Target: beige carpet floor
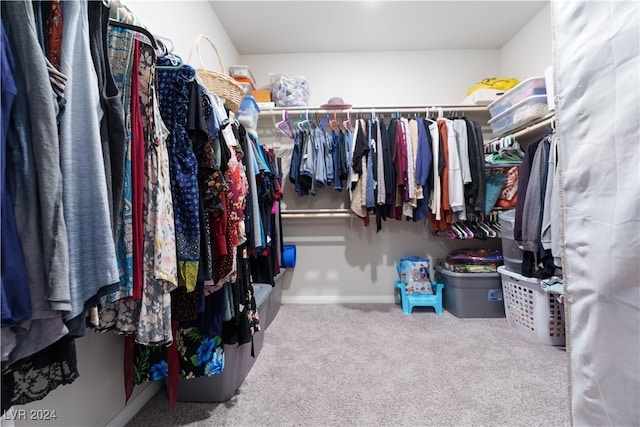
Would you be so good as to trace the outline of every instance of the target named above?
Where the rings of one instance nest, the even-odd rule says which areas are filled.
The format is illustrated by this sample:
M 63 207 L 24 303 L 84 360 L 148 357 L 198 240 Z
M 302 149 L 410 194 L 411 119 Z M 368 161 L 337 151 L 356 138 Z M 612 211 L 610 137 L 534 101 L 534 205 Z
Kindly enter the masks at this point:
M 312 305 L 285 305 L 264 333 L 264 345 L 253 367 L 236 393 L 229 401 L 221 403 L 195 403 L 179 402 L 173 415 L 165 393 L 161 391 L 130 421 L 129 426 L 462 426 L 569 426 L 566 352 L 564 348 L 543 345 L 522 335 L 509 326 L 505 318 L 489 319 L 460 319 L 447 312 L 438 317 L 431 308 L 418 308 L 410 315 L 404 315 L 397 304 Z

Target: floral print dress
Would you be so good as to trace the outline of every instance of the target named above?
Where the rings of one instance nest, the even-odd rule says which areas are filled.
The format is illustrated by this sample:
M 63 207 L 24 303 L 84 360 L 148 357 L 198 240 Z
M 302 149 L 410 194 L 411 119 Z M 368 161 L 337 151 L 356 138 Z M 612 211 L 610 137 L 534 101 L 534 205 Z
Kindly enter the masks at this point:
M 171 328 L 170 292 L 177 287 L 177 264 L 173 206 L 170 184 L 169 153 L 165 142 L 168 133 L 159 112 L 155 81 L 155 54 L 150 46 L 140 43 L 136 57 L 138 58 L 138 72 L 131 82 L 136 84 L 133 93 L 139 97 L 145 143 L 143 209 L 144 239 L 142 258 L 143 267 L 141 272 L 143 283 L 141 299 L 122 298 L 114 303 L 104 303 L 100 311 L 100 328 L 115 328 L 116 332 L 128 335 L 135 334 L 137 344 L 150 345 L 170 344 L 173 340 Z

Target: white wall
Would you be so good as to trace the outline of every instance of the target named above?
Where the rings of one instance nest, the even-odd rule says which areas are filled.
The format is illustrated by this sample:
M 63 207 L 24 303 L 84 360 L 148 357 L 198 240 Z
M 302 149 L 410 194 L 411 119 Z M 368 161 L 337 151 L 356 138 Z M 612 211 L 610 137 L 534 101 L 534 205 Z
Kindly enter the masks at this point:
M 545 69 L 552 65 L 552 36 L 550 10 L 550 4 L 544 8 L 508 42 L 504 45 L 500 51 L 500 64 L 499 69 L 501 77 L 515 77 L 522 81 L 530 77 L 537 76 L 544 76 Z
M 135 388 L 129 404 L 125 409 L 124 377 L 123 370 L 124 338 L 110 332 L 102 334 L 88 332 L 86 336 L 76 340 L 77 364 L 79 376 L 73 383 L 59 387 L 47 395 L 43 400 L 13 407 L 12 412 L 5 414 L 2 426 L 7 427 L 12 419 L 15 426 L 103 426 L 113 420 L 114 425 L 124 425 L 158 389 L 159 383 L 147 383 Z M 56 418 L 51 420 L 40 420 L 30 417 L 31 410 L 55 411 Z
M 465 98 L 468 89 L 483 78 L 495 76 L 499 69 L 499 50 L 434 50 L 429 51 L 336 53 L 314 54 L 241 55 L 242 63 L 250 66 L 259 87 L 269 84 L 269 73 L 304 75 L 310 84 L 311 96 L 309 105 L 318 106 L 327 102 L 330 97 L 339 96 L 354 106 L 408 106 L 432 104 L 458 104 Z
M 171 39 L 175 47 L 174 52 L 196 68 L 200 68 L 200 61 L 195 51 L 189 62 L 187 59 L 196 39 L 199 34 L 205 34 L 212 39 L 221 57 L 226 68 L 230 65 L 238 64 L 239 58 L 238 52 L 226 33 L 222 24 L 208 2 L 204 1 L 159 1 L 141 0 L 131 1 L 127 0 L 125 4 L 142 20 L 152 33 Z M 215 71 L 221 71 L 217 57 L 211 45 L 203 40 L 199 45 L 205 69 Z

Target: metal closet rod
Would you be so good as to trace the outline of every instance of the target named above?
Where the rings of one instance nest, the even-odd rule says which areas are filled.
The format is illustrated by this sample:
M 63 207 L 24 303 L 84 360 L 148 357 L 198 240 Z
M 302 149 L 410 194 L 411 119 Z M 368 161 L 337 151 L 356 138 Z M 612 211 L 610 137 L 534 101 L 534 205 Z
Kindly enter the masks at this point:
M 281 212 L 283 218 L 293 218 L 297 219 L 312 218 L 356 218 L 357 216 L 348 209 L 302 209 L 298 210 L 285 210 Z
M 519 137 L 546 127 L 553 126 L 555 120 L 555 116 L 552 116 L 532 125 L 518 131 L 513 134 L 513 137 L 517 139 Z
M 441 112 L 445 113 L 456 112 L 468 112 L 485 113 L 489 111 L 486 106 L 429 106 L 407 107 L 354 107 L 346 109 L 338 109 L 315 107 L 278 107 L 270 109 L 262 109 L 259 114 L 262 116 L 280 115 L 285 111 L 290 113 L 315 112 L 329 113 L 334 112 L 342 114 L 350 113 L 348 114 L 395 113 L 403 113 L 407 114 L 416 113 L 426 113 L 428 108 L 430 114 Z
M 519 137 L 528 135 L 529 134 L 546 128 L 553 127 L 555 120 L 555 116 L 552 112 L 550 115 L 545 116 L 539 121 L 529 125 L 524 128 L 497 138 L 494 138 L 485 144 L 490 144 L 493 142 L 505 137 L 510 136 L 516 139 Z

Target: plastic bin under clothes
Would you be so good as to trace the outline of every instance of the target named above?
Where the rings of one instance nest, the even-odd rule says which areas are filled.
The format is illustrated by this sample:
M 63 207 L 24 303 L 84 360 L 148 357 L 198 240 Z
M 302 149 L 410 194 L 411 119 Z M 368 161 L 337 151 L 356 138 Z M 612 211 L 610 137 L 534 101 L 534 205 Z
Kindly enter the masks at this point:
M 286 270 L 282 269 L 281 271 L 274 279 L 275 286 L 273 286 L 269 295 L 269 301 L 267 315 L 266 321 L 260 318 L 261 325 L 265 330 L 268 329 L 271 324 L 277 315 L 281 306 L 282 297 L 284 282 L 284 277 Z
M 253 284 L 254 292 L 261 328 L 253 337 L 254 358 L 251 354 L 252 342 L 242 344 L 224 345 L 224 357 L 225 363 L 223 371 L 219 374 L 212 377 L 205 377 L 179 380 L 178 401 L 191 402 L 224 402 L 231 399 L 250 371 L 264 344 L 265 327 L 261 326 L 268 323 L 269 301 L 272 286 L 264 284 Z
M 539 279 L 526 277 L 508 270 L 501 266 L 498 270 L 501 276 L 503 288 L 506 317 L 509 325 L 515 329 L 527 338 L 545 345 L 564 346 L 566 342 L 564 316 L 564 305 L 558 302 L 555 294 L 545 292 L 540 283 Z
M 503 258 L 505 268 L 520 275 L 522 271 L 523 255 L 523 250 L 514 239 L 515 213 L 515 209 L 511 209 L 503 211 L 499 212 L 499 217 L 501 228 L 501 237 Z
M 460 318 L 494 318 L 505 317 L 501 279 L 499 273 L 459 273 L 448 270 L 441 266 L 436 266 L 436 281 L 444 284 L 443 304 L 445 310 Z

